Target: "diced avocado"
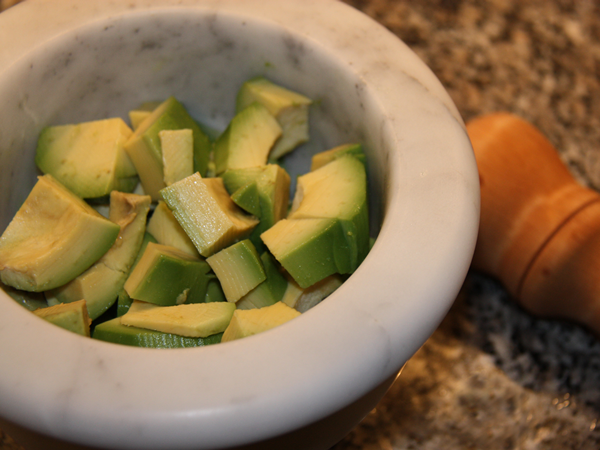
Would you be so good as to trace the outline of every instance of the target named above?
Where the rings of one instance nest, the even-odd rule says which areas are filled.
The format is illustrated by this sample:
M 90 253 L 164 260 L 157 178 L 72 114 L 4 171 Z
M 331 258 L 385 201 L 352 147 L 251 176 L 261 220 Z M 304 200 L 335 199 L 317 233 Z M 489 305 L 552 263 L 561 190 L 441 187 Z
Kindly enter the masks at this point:
M 208 263 L 175 248 L 159 244 L 149 243 L 142 257 L 132 271 L 124 286 L 129 296 L 134 299 L 165 306 L 169 306 L 189 302 L 202 302 L 206 294 L 206 290 L 209 279 L 207 275 L 210 270 Z
M 164 172 L 164 180 L 166 187 L 194 173 L 193 148 L 193 133 L 191 129 L 182 129 L 180 130 L 163 130 L 159 132 L 159 137 L 161 144 Z
M 48 306 L 47 302 L 43 294 L 38 292 L 30 292 L 16 289 L 10 286 L 4 284 L 0 282 L 0 289 L 2 290 L 10 297 L 18 303 L 30 311 L 33 311 L 37 309 L 44 308 Z
M 271 305 L 282 299 L 287 289 L 288 282 L 280 270 L 275 260 L 268 252 L 264 252 L 261 256 L 261 260 L 266 274 L 266 280 L 242 297 L 236 304 L 238 309 L 245 309 L 260 308 Z
M 342 277 L 336 274 L 328 277 L 304 289 L 297 285 L 293 279 L 290 279 L 285 292 L 281 301 L 287 305 L 294 308 L 300 312 L 303 313 L 316 305 L 336 290 L 343 282 Z
M 305 288 L 335 273 L 352 273 L 357 252 L 355 242 L 346 235 L 345 231 L 338 219 L 324 219 L 301 219 L 295 220 L 283 219 L 261 235 L 264 242 L 273 255 L 301 287 Z
M 89 338 L 91 320 L 88 316 L 86 304 L 86 300 L 81 300 L 65 304 L 60 304 L 33 311 L 35 315 L 65 329 Z
M 222 302 L 227 301 L 220 283 L 216 277 L 216 276 L 210 280 L 208 284 L 204 303 L 217 302 Z
M 227 301 L 231 302 L 235 302 L 252 290 L 266 279 L 266 275 L 260 258 L 254 246 L 250 241 L 246 239 L 230 246 L 207 258 L 207 262 L 215 273 L 220 282 Z
M 159 306 L 152 304 L 138 301 L 134 301 L 129 311 L 121 317 L 121 324 L 190 337 L 207 337 L 224 331 L 227 327 L 235 310 L 235 305 L 227 302 L 220 302 L 185 304 L 170 306 Z
M 350 155 L 358 159 L 364 164 L 366 164 L 366 159 L 361 144 L 344 144 L 316 154 L 312 156 L 310 171 L 314 171 L 332 161 L 343 156 Z
M 357 255 L 352 257 L 351 271 L 355 270 L 366 256 L 369 250 L 369 224 L 367 200 L 367 183 L 365 166 L 360 160 L 350 155 L 347 155 L 336 159 L 316 170 L 298 177 L 296 191 L 288 218 L 293 219 L 316 218 L 334 218 L 339 220 L 348 239 L 355 242 L 349 245 L 357 248 Z
M 307 141 L 309 137 L 308 106 L 312 103 L 311 99 L 275 84 L 263 77 L 257 77 L 244 83 L 238 93 L 236 103 L 236 110 L 240 111 L 252 103 L 257 102 L 261 103 L 277 120 L 282 129 L 282 135 L 271 150 L 269 160 L 275 160 L 294 149 L 298 145 Z
M 243 209 L 253 214 L 259 218 L 260 222 L 252 232 L 249 238 L 258 250 L 262 252 L 264 248 L 260 235 L 280 220 L 285 217 L 287 213 L 289 200 L 290 178 L 287 172 L 281 166 L 274 164 L 255 168 L 228 170 L 222 176 L 223 180 L 227 189 L 231 194 L 232 200 Z
M 45 175 L 40 177 L 27 198 L 0 238 L 0 278 L 2 282 L 17 289 L 39 292 L 54 288 L 65 284 L 86 270 L 112 246 L 118 235 L 120 227 L 102 216 L 80 198 L 72 193 L 50 175 Z
M 139 126 L 152 112 L 155 109 L 162 103 L 160 102 L 145 102 L 134 110 L 129 111 L 128 115 L 130 120 L 132 130 L 136 130 Z
M 163 172 L 163 163 L 159 132 L 163 130 L 192 129 L 193 133 L 194 157 L 194 170 L 202 174 L 206 173 L 211 147 L 211 143 L 198 125 L 190 116 L 183 105 L 174 98 L 170 97 L 158 106 L 139 126 L 125 144 L 125 149 L 130 157 L 138 172 L 145 192 L 155 201 L 160 200 L 159 191 L 165 186 Z
M 121 316 L 127 312 L 133 301 L 129 296 L 123 287 L 119 293 L 117 300 L 117 316 Z M 157 243 L 156 239 L 146 230 L 143 239 L 142 243 L 135 260 L 130 270 L 130 272 L 133 270 L 141 258 L 149 242 Z
M 261 103 L 253 103 L 237 113 L 221 136 L 216 140 L 214 148 L 214 158 L 217 175 L 226 170 L 260 166 L 267 164 L 269 153 L 274 143 L 281 135 L 282 130 L 276 120 Z
M 299 316 L 299 312 L 281 302 L 258 309 L 241 310 L 237 309 L 234 313 L 228 326 L 224 332 L 222 337 L 221 342 L 225 342 L 243 338 L 263 332 L 283 324 Z
M 92 338 L 118 344 L 148 348 L 178 348 L 195 347 L 216 344 L 221 342 L 222 333 L 217 333 L 207 337 L 193 338 L 167 333 L 129 326 L 121 325 L 121 318 L 119 317 L 100 324 L 95 327 Z
M 76 301 L 82 298 L 86 300 L 89 315 L 93 321 L 106 311 L 113 305 L 122 289 L 143 242 L 146 225 L 146 220 L 151 202 L 150 196 L 141 196 L 113 191 L 111 195 L 109 219 L 120 226 L 120 233 L 115 243 L 102 257 L 83 273 L 65 285 L 47 292 L 46 297 L 49 303 L 68 303 Z
M 147 231 L 154 237 L 158 243 L 165 245 L 174 247 L 187 253 L 194 256 L 199 256 L 198 251 L 173 214 L 164 201 L 159 201 L 147 225 Z
M 35 162 L 41 171 L 52 176 L 81 198 L 93 198 L 105 196 L 115 189 L 132 191 L 137 181 L 124 182 L 121 178 L 137 180 L 137 172 L 124 150 L 124 145 L 133 133 L 121 118 L 114 118 L 71 125 L 54 126 L 45 128 L 40 135 L 36 151 Z
M 233 203 L 224 186 L 221 178 L 203 178 L 196 172 L 195 174 L 161 190 L 161 195 L 186 233 L 190 238 L 201 255 L 207 257 L 232 243 L 236 240 L 246 238 L 258 223 L 258 219 L 247 215 Z

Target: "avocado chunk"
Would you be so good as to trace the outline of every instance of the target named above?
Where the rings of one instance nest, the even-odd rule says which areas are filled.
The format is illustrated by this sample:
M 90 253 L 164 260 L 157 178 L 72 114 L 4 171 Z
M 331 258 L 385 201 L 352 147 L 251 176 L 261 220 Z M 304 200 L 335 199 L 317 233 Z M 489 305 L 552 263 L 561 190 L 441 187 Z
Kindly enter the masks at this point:
M 216 174 L 220 174 L 226 170 L 262 166 L 266 164 L 272 147 L 275 142 L 281 135 L 282 130 L 276 120 L 262 104 L 254 102 L 237 113 L 231 121 L 226 129 L 214 144 L 214 157 Z
M 46 297 L 49 303 L 69 303 L 85 298 L 89 315 L 93 321 L 113 305 L 122 289 L 143 242 L 146 225 L 146 220 L 151 202 L 151 197 L 113 191 L 111 194 L 109 219 L 120 226 L 120 233 L 115 243 L 102 257 L 83 273 L 65 285 L 47 292 Z
M 310 170 L 313 171 L 338 158 L 348 155 L 354 156 L 366 166 L 366 159 L 361 144 L 344 144 L 316 154 L 312 156 Z
M 281 166 L 274 164 L 264 166 L 253 168 L 228 170 L 222 176 L 225 186 L 230 193 L 232 199 L 238 206 L 259 218 L 260 222 L 252 232 L 249 237 L 259 252 L 265 251 L 264 244 L 260 238 L 261 234 L 287 215 L 290 186 L 290 176 Z
M 235 310 L 228 327 L 224 331 L 221 342 L 226 342 L 254 335 L 276 327 L 293 319 L 299 316 L 299 312 L 281 302 L 258 309 L 241 310 L 239 309 Z
M 130 120 L 131 128 L 135 131 L 139 126 L 152 112 L 155 109 L 162 103 L 160 102 L 145 102 L 137 108 L 133 110 L 129 111 L 128 115 Z
M 51 175 L 80 198 L 95 198 L 107 195 L 114 189 L 132 191 L 137 183 L 137 171 L 124 150 L 124 145 L 133 133 L 120 117 L 69 125 L 47 127 L 42 131 L 38 140 L 35 159 L 36 164 L 43 173 Z
M 92 321 L 88 316 L 86 302 L 84 299 L 66 304 L 60 304 L 33 311 L 34 314 L 45 320 L 69 331 L 88 337 L 90 336 L 90 325 Z
M 155 238 L 157 242 L 164 245 L 171 246 L 197 257 L 199 256 L 198 251 L 173 214 L 164 201 L 159 201 L 147 225 L 147 231 Z
M 220 282 L 227 301 L 231 302 L 235 302 L 252 290 L 266 279 L 266 275 L 260 258 L 253 244 L 247 239 L 230 246 L 207 258 L 207 262 L 215 273 Z
M 0 238 L 0 278 L 2 282 L 17 289 L 40 292 L 65 284 L 86 270 L 112 246 L 118 235 L 120 227 L 102 216 L 80 198 L 67 189 L 50 175 L 45 175 L 40 177 L 27 198 Z
M 263 240 L 270 251 L 277 260 L 301 287 L 305 288 L 335 273 L 350 273 L 353 269 L 356 258 L 356 249 L 355 242 L 348 238 L 340 222 L 336 219 L 303 219 L 295 220 L 283 219 L 261 235 Z
M 33 311 L 37 309 L 44 308 L 48 306 L 47 302 L 43 293 L 37 292 L 30 292 L 16 289 L 10 286 L 4 284 L 0 282 L 0 289 L 2 290 L 10 297 L 16 302 L 30 311 Z
M 207 337 L 194 338 L 186 337 L 174 334 L 134 327 L 121 324 L 121 318 L 118 317 L 95 326 L 92 338 L 118 344 L 147 348 L 177 348 L 196 347 L 220 343 L 222 335 L 222 333 L 217 333 Z
M 207 290 L 204 302 L 206 303 L 215 302 L 222 302 L 227 301 L 220 283 L 215 275 L 208 283 Z
M 160 131 L 165 130 L 191 129 L 193 133 L 194 161 L 194 170 L 202 174 L 206 173 L 211 148 L 211 144 L 208 138 L 187 111 L 184 106 L 172 96 L 158 106 L 139 126 L 127 141 L 124 147 L 131 160 L 136 168 L 145 192 L 152 197 L 153 201 L 159 201 L 159 190 L 165 187 L 164 179 L 162 150 L 159 135 Z
M 129 311 L 121 317 L 121 324 L 189 337 L 207 337 L 224 331 L 228 325 L 235 310 L 235 305 L 227 302 L 220 302 L 185 304 L 170 306 L 159 306 L 152 304 L 138 301 L 134 301 Z
M 281 301 L 287 305 L 294 308 L 299 312 L 303 313 L 315 306 L 341 286 L 343 280 L 340 275 L 335 274 L 327 277 L 311 286 L 303 289 L 292 279 L 288 281 L 289 283 Z
M 199 173 L 195 174 L 161 190 L 161 194 L 164 200 L 181 226 L 202 256 L 207 257 L 236 241 L 247 237 L 258 223 L 258 219 L 247 215 L 234 204 L 225 188 L 221 178 L 202 178 Z
M 357 248 L 357 254 L 352 256 L 351 271 L 355 270 L 366 256 L 369 250 L 369 224 L 367 198 L 367 183 L 365 166 L 360 160 L 350 155 L 347 155 L 336 159 L 316 170 L 298 177 L 296 191 L 288 218 L 292 219 L 317 218 L 334 218 L 339 220 L 348 239 L 353 241 L 350 245 Z
M 281 272 L 276 261 L 268 252 L 261 253 L 261 261 L 263 265 L 266 276 L 266 280 L 253 289 L 236 302 L 237 309 L 247 309 L 260 308 L 272 305 L 283 298 L 288 286 L 288 282 L 285 277 Z
M 127 293 L 132 299 L 139 300 L 163 306 L 169 306 L 187 302 L 196 303 L 204 300 L 209 279 L 207 275 L 210 270 L 209 266 L 206 262 L 175 248 L 158 244 L 148 243 L 145 252 L 135 267 L 131 272 L 124 286 Z
M 238 93 L 236 101 L 236 110 L 240 111 L 255 101 L 265 106 L 270 113 L 275 117 L 282 129 L 282 135 L 272 148 L 269 159 L 276 160 L 296 147 L 309 139 L 308 107 L 313 102 L 307 97 L 278 85 L 263 77 L 258 77 L 245 82 Z
M 194 173 L 193 148 L 193 133 L 191 129 L 181 129 L 179 130 L 163 130 L 159 132 L 159 136 L 162 151 L 164 172 L 164 180 L 166 187 Z
M 133 301 L 129 296 L 123 287 L 119 293 L 117 300 L 117 316 L 121 316 L 127 312 Z M 133 270 L 141 258 L 149 242 L 157 243 L 156 239 L 146 230 L 144 234 L 143 240 L 135 260 L 131 267 L 130 272 Z

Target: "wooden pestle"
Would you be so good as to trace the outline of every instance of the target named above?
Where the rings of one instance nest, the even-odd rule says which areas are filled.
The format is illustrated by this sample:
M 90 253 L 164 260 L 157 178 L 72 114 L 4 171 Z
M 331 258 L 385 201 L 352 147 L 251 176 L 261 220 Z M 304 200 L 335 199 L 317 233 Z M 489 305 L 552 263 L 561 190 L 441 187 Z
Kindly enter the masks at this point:
M 567 319 L 582 323 L 600 337 L 600 194 L 577 183 L 559 157 L 554 147 L 534 126 L 514 115 L 506 113 L 496 113 L 471 120 L 467 125 L 479 169 L 481 190 L 481 219 L 477 244 L 472 267 L 497 277 L 524 308 L 539 316 Z

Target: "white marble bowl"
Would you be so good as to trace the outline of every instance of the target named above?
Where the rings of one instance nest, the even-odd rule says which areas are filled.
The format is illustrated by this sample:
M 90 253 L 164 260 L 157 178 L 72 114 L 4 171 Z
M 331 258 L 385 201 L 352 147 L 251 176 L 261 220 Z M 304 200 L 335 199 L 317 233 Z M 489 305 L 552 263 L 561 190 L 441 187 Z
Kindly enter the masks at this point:
M 361 141 L 367 149 L 371 192 L 370 203 L 375 246 L 355 274 L 326 301 L 286 325 L 250 338 L 205 348 L 170 350 L 140 349 L 85 339 L 42 321 L 0 292 L 0 426 L 27 443 L 47 439 L 39 448 L 52 448 L 52 438 L 102 448 L 145 449 L 290 448 L 326 449 L 344 436 L 378 401 L 403 365 L 434 331 L 452 303 L 468 269 L 476 237 L 479 207 L 478 176 L 470 144 L 458 111 L 434 75 L 402 42 L 375 22 L 344 4 L 328 1 L 229 0 L 27 1 L 0 14 L 0 230 L 4 229 L 34 183 L 37 174 L 33 159 L 36 139 L 43 126 L 125 115 L 141 102 L 175 95 L 204 123 L 222 129 L 232 115 L 236 90 L 247 77 L 263 75 L 312 97 L 311 143 L 297 150 L 287 163 L 294 173 L 307 171 L 310 154 L 349 141 Z

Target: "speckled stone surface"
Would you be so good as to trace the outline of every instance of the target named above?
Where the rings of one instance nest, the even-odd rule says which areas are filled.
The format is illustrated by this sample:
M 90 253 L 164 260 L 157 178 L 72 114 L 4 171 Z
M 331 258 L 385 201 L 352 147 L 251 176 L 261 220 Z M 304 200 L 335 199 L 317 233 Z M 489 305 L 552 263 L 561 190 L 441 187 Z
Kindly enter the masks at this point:
M 600 448 L 600 342 L 584 330 L 574 325 L 537 319 L 524 312 L 507 294 L 498 283 L 481 274 L 470 273 L 453 308 L 441 326 L 409 363 L 378 407 L 337 446 L 335 450 L 474 449 L 572 449 L 591 450 Z M 600 77 L 600 6 L 592 0 L 457 0 L 394 1 L 390 0 L 348 0 L 351 4 L 381 23 L 405 41 L 432 69 L 447 89 L 465 120 L 487 112 L 507 110 L 530 120 L 549 137 L 578 180 L 594 188 L 600 188 Z M 13 450 L 22 448 L 0 430 L 0 450 Z

